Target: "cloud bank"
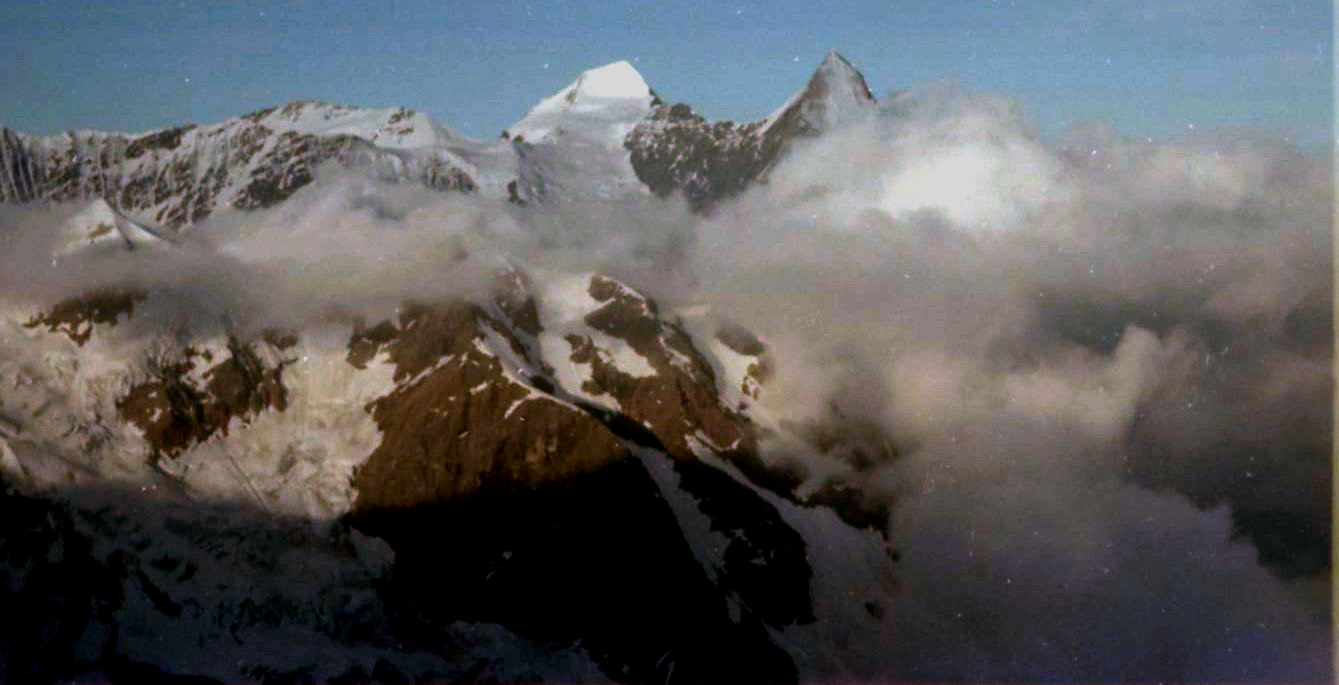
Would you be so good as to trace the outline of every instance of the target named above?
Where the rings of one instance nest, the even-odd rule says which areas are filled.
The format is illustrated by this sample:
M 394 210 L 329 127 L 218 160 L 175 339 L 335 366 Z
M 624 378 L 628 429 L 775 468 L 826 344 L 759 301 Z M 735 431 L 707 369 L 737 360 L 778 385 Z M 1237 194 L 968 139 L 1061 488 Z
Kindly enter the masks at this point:
M 797 151 L 761 186 L 703 226 L 698 256 L 704 296 L 779 344 L 788 393 L 768 397 L 777 412 L 821 415 L 833 406 L 883 425 L 903 455 L 866 476 L 866 486 L 895 503 L 891 535 L 902 555 L 902 600 L 890 609 L 898 629 L 887 642 L 894 672 L 916 679 L 1134 680 L 1223 681 L 1328 678 L 1331 354 L 1330 174 L 1322 162 L 1270 141 L 1210 136 L 1163 143 L 1122 139 L 1100 129 L 1074 130 L 1052 145 L 1039 141 L 1009 102 L 937 85 L 897 95 L 879 115 Z

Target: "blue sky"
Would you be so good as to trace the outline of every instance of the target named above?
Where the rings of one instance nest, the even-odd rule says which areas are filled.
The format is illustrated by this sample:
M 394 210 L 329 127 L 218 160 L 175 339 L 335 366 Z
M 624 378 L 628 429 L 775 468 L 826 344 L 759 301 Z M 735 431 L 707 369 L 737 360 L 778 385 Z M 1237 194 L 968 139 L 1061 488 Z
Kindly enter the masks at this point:
M 1016 97 L 1042 134 L 1054 135 L 1075 122 L 1104 122 L 1130 135 L 1172 136 L 1189 129 L 1254 127 L 1316 149 L 1332 139 L 1332 8 L 1329 0 L 1085 0 L 936 0 L 831 3 L 812 0 L 636 2 L 555 1 L 435 2 L 404 0 L 385 2 L 93 2 L 6 0 L 0 7 L 0 122 L 33 134 L 85 128 L 136 131 L 189 122 L 210 122 L 303 97 L 372 107 L 402 105 L 420 109 L 465 134 L 489 138 L 584 69 L 620 59 L 632 60 L 653 88 L 669 100 L 688 102 L 710 118 L 751 119 L 764 116 L 800 87 L 827 50 L 836 48 L 864 72 L 876 94 L 949 77 L 968 89 Z

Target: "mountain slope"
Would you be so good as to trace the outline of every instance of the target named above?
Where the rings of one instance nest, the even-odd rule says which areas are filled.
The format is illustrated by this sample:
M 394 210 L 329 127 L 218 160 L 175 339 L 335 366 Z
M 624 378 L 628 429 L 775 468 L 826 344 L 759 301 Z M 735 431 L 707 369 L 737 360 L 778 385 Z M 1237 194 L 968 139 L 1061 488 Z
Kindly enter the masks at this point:
M 126 661 L 227 681 L 281 673 L 324 681 L 378 668 L 412 677 L 459 677 L 466 662 L 515 676 L 522 663 L 588 681 L 593 670 L 617 682 L 787 682 L 842 673 L 849 667 L 822 647 L 836 633 L 874 641 L 890 589 L 891 555 L 880 533 L 847 525 L 832 505 L 796 494 L 803 477 L 759 460 L 754 402 L 764 347 L 737 343 L 740 352 L 699 339 L 635 288 L 598 274 L 532 276 L 511 266 L 497 271 L 488 299 L 405 303 L 394 318 L 372 324 L 354 320 L 292 333 L 152 333 L 133 324 L 152 315 L 154 293 L 97 293 L 38 309 L 11 306 L 3 319 L 0 479 L 26 493 L 41 494 L 71 518 L 69 533 L 91 546 L 85 564 L 107 569 L 102 614 L 82 619 L 76 635 L 51 637 L 42 649 L 79 651 L 78 668 L 109 670 Z M 196 653 L 187 643 L 227 639 L 246 655 Z M 311 647 L 277 652 L 265 647 L 281 633 Z M 362 599 L 355 615 L 340 614 L 335 597 L 352 592 Z M 291 581 L 274 574 L 300 560 L 309 571 Z M 14 577 L 21 597 L 35 580 L 20 565 Z M 464 647 L 479 630 L 492 631 L 486 646 Z M 869 561 L 859 572 L 841 566 L 852 554 Z M 6 506 L 32 507 L 30 496 L 14 494 Z M 388 639 L 404 646 L 397 656 L 384 652 Z M 11 660 L 41 670 L 53 662 Z M 145 639 L 165 632 L 176 636 L 166 643 Z M 853 575 L 874 573 L 851 591 Z M 0 525 L 0 541 L 20 534 Z M 217 590 L 201 597 L 202 578 Z M 314 659 L 333 649 L 340 659 Z

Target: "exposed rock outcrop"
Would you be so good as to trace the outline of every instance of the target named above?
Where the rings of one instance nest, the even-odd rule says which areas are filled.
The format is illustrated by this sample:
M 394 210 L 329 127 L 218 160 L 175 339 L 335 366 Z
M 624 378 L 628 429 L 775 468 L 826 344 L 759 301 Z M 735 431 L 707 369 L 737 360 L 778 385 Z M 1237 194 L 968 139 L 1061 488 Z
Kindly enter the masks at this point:
M 371 345 L 395 366 L 396 389 L 369 406 L 383 434 L 383 441 L 356 477 L 359 501 L 354 512 L 411 507 L 466 498 L 485 490 L 533 489 L 626 458 L 628 454 L 603 425 L 581 410 L 509 377 L 500 360 L 479 346 L 486 340 L 485 326 L 497 330 L 505 328 L 480 307 L 461 300 L 434 306 L 405 306 L 397 326 L 380 325 L 352 339 L 350 357 L 365 358 Z
M 272 354 L 263 359 L 256 348 L 272 345 L 263 339 L 249 345 L 229 336 L 227 344 L 228 358 L 216 360 L 210 352 L 187 347 L 179 357 L 165 352 L 149 358 L 150 378 L 133 386 L 116 405 L 122 417 L 141 430 L 156 456 L 174 456 L 187 447 L 205 440 L 217 432 L 226 433 L 233 418 L 245 419 L 267 409 L 283 411 L 287 404 L 287 392 L 281 380 L 285 360 Z M 191 374 L 198 366 L 204 373 Z
M 116 326 L 122 315 L 129 316 L 133 314 L 136 303 L 143 301 L 146 296 L 142 291 L 102 290 L 63 300 L 50 307 L 47 311 L 38 313 L 23 325 L 30 328 L 44 326 L 51 332 L 63 333 L 79 346 L 83 346 L 90 339 L 95 325 Z
M 772 643 L 764 629 L 813 622 L 806 543 L 756 491 L 697 458 L 700 453 L 730 456 L 753 437 L 746 418 L 721 404 L 712 367 L 680 325 L 663 318 L 654 302 L 620 282 L 596 275 L 586 281 L 591 309 L 580 323 L 624 343 L 648 361 L 654 375 L 632 376 L 591 337 L 567 336 L 571 359 L 538 359 L 544 304 L 523 272 L 507 268 L 498 273 L 492 297 L 483 305 L 461 300 L 429 305 L 405 303 L 397 320 L 357 329 L 349 344 L 349 364 L 393 364 L 397 388 L 370 405 L 384 440 L 354 478 L 359 498 L 350 516 L 359 529 L 386 539 L 397 553 L 393 588 L 420 608 L 416 631 L 449 619 L 495 621 L 534 639 L 563 642 L 579 638 L 608 676 L 620 682 L 706 682 L 791 682 L 797 678 L 792 660 Z M 665 496 L 634 449 L 668 455 L 681 488 L 724 546 L 709 571 L 696 562 Z M 553 365 L 591 365 L 592 376 L 580 393 L 560 386 L 552 371 Z M 610 397 L 608 404 L 586 396 Z
M 662 105 L 634 129 L 624 142 L 638 177 L 658 196 L 682 193 L 694 210 L 705 211 L 724 199 L 735 196 L 756 181 L 763 179 L 795 141 L 827 131 L 872 109 L 877 104 L 862 75 L 838 53 L 830 51 L 804 88 L 766 120 L 737 125 L 729 121 L 710 123 L 685 104 Z

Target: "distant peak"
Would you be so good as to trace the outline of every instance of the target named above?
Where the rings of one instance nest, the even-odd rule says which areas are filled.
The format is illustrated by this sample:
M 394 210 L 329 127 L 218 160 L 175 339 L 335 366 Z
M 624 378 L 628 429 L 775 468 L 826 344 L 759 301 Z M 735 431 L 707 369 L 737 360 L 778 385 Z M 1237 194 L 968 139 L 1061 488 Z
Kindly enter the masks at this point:
M 825 56 L 823 60 L 820 64 L 820 67 L 831 65 L 843 65 L 849 68 L 853 68 L 849 61 L 844 58 L 839 52 L 834 49 L 829 51 Z
M 567 87 L 538 103 L 520 121 L 504 130 L 505 138 L 521 138 L 532 143 L 543 140 L 554 140 L 584 127 L 588 130 L 582 135 L 591 136 L 620 149 L 624 137 L 631 126 L 646 116 L 659 100 L 638 71 L 628 61 L 618 61 L 583 72 Z
M 651 90 L 639 72 L 627 60 L 622 60 L 583 72 L 565 92 L 565 97 L 569 103 L 587 99 L 620 99 L 652 97 Z
M 791 131 L 817 131 L 826 130 L 843 120 L 848 119 L 878 104 L 863 75 L 837 51 L 831 49 L 819 64 L 803 90 L 793 96 L 766 120 L 766 127 L 770 129 L 778 124 Z
M 819 64 L 810 80 L 809 90 L 827 93 L 835 91 L 849 91 L 841 95 L 848 95 L 862 102 L 874 102 L 874 98 L 868 87 L 864 77 L 848 60 L 835 50 L 830 50 Z

